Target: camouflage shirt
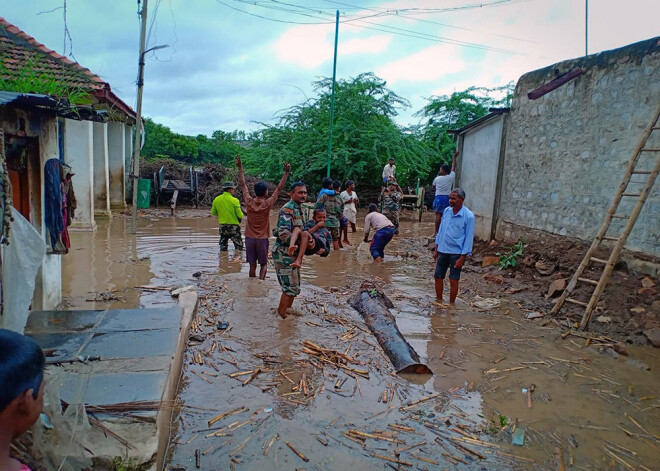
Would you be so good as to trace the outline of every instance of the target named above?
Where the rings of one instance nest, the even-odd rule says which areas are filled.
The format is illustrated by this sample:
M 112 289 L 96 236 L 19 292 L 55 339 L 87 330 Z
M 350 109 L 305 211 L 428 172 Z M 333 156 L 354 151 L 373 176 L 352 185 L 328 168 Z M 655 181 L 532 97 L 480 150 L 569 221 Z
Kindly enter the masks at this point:
M 290 200 L 280 210 L 276 228 L 272 231 L 276 238 L 274 249 L 276 250 L 283 247 L 288 248 L 292 232 L 294 227 L 299 227 L 302 229 L 305 223 L 302 211 L 300 206 L 292 200 Z
M 326 222 L 326 227 L 330 228 L 339 227 L 341 218 L 343 214 L 344 203 L 342 198 L 338 195 L 334 195 L 322 194 L 315 205 L 315 209 L 322 207 L 326 210 L 327 217 Z
M 396 190 L 392 192 L 386 193 L 383 194 L 383 211 L 388 211 L 395 212 L 399 210 L 399 205 L 402 198 L 402 194 Z

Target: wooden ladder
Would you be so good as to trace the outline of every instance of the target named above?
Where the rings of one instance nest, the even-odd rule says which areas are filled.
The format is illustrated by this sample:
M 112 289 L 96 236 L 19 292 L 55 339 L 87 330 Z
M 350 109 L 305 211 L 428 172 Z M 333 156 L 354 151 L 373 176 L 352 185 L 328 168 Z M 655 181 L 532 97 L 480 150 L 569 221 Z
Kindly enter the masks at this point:
M 644 131 L 636 147 L 632 158 L 612 203 L 594 240 L 574 275 L 551 311 L 551 315 L 556 315 L 566 301 L 570 303 L 586 308 L 580 324 L 580 329 L 586 329 L 591 318 L 594 309 L 610 278 L 611 274 L 630 233 L 648 197 L 660 170 L 660 147 L 646 147 L 647 142 L 654 131 L 660 131 L 658 120 L 660 113 L 660 104 L 658 104 L 650 123 Z M 595 286 L 594 290 L 588 303 L 569 297 L 579 282 Z M 604 269 L 599 280 L 594 280 L 582 276 L 591 262 L 604 265 Z M 600 246 L 601 242 L 606 240 L 616 242 L 607 260 L 593 257 Z M 656 160 L 652 170 L 637 170 L 641 155 L 647 153 L 654 153 Z M 630 214 L 616 213 L 622 198 L 637 198 L 636 204 Z M 637 192 L 627 190 L 633 175 L 648 175 L 646 182 L 632 182 L 644 185 L 641 191 Z M 620 235 L 614 236 L 607 233 L 614 219 L 628 220 Z

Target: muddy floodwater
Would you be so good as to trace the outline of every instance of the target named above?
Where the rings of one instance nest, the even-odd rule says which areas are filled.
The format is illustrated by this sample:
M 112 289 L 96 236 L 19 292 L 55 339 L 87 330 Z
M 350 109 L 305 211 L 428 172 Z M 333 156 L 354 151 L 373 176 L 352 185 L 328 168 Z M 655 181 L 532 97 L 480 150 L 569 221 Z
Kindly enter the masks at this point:
M 266 280 L 247 279 L 247 266 L 232 249 L 219 253 L 217 227 L 213 218 L 142 217 L 135 237 L 129 234 L 130 220 L 122 217 L 100 222 L 96 233 L 73 232 L 71 254 L 63 258 L 63 290 L 66 306 L 77 310 L 149 306 L 161 307 L 175 304 L 166 288 L 196 283 L 201 298 L 186 354 L 172 437 L 168 470 L 221 469 L 326 469 L 503 469 L 660 470 L 660 356 L 657 348 L 628 346 L 628 356 L 575 336 L 562 337 L 563 330 L 547 319 L 526 320 L 526 312 L 503 291 L 496 293 L 467 265 L 463 275 L 459 300 L 453 310 L 436 305 L 433 289 L 433 259 L 423 246 L 434 227 L 429 213 L 421 224 L 402 216 L 401 233 L 386 249 L 396 254 L 380 266 L 358 261 L 357 250 L 362 233 L 348 234 L 353 245 L 324 258 L 306 257 L 302 272 L 303 292 L 293 305 L 302 315 L 281 320 L 273 310 L 281 293 L 272 267 Z M 397 376 L 381 348 L 348 301 L 364 280 L 376 281 L 393 303 L 399 329 L 434 375 Z M 495 308 L 479 309 L 474 302 L 497 297 Z M 327 352 L 319 357 L 309 343 Z

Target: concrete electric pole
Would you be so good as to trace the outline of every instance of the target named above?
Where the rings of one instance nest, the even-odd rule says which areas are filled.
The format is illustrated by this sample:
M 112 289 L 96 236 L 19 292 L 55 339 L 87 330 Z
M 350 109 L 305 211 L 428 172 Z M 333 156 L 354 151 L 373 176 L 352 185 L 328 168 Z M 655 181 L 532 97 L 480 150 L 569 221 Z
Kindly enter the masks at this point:
M 131 233 L 136 234 L 137 207 L 138 191 L 139 169 L 139 159 L 141 147 L 142 123 L 142 99 L 144 80 L 145 50 L 148 0 L 143 0 L 143 6 L 141 12 L 141 26 L 140 41 L 139 66 L 137 88 L 136 128 L 133 161 L 133 167 L 131 176 L 133 185 L 132 212 Z

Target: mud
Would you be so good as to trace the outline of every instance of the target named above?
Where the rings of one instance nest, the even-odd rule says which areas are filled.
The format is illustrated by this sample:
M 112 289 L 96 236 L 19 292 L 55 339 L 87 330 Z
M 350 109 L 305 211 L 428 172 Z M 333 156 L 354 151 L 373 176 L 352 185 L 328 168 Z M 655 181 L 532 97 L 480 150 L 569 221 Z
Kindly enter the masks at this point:
M 588 245 L 581 241 L 564 238 L 539 231 L 530 231 L 530 237 L 525 242 L 522 256 L 518 258 L 516 266 L 501 270 L 496 266 L 481 267 L 482 258 L 499 253 L 508 253 L 510 246 L 500 243 L 477 243 L 475 249 L 474 256 L 468 265 L 470 270 L 481 275 L 487 281 L 492 293 L 509 290 L 517 291 L 512 298 L 522 303 L 528 310 L 551 311 L 561 290 L 548 297 L 548 289 L 554 280 L 564 280 L 568 283 L 588 250 Z M 660 281 L 628 269 L 624 262 L 619 262 L 616 267 L 601 298 L 594 311 L 589 326 L 589 330 L 611 336 L 619 340 L 635 344 L 650 344 L 645 331 L 660 327 Z M 585 309 L 566 302 L 557 317 L 564 327 L 569 327 L 581 321 Z M 593 286 L 580 283 L 570 297 L 588 302 L 593 291 Z M 590 265 L 582 277 L 598 280 L 602 271 Z M 606 259 L 610 256 L 607 250 L 602 249 L 595 256 Z M 548 271 L 542 273 L 537 269 L 538 262 Z M 493 276 L 501 278 L 500 287 L 492 284 L 497 281 Z
M 627 469 L 657 469 L 660 377 L 655 373 L 660 366 L 659 350 L 648 347 L 627 346 L 629 357 L 614 354 L 607 339 L 587 345 L 581 337 L 560 338 L 565 329 L 545 317 L 527 321 L 528 299 L 539 294 L 522 280 L 506 277 L 502 285 L 484 280 L 477 259 L 465 270 L 456 309 L 443 309 L 434 303 L 431 254 L 423 248 L 433 220 L 417 223 L 403 216 L 401 235 L 390 244 L 386 253 L 418 253 L 419 257 L 388 257 L 383 265 L 357 263 L 356 250 L 362 233 L 349 234 L 353 245 L 326 258 L 310 257 L 303 262 L 303 293 L 293 306 L 303 314 L 282 321 L 272 310 L 281 294 L 272 269 L 264 282 L 247 278 L 247 265 L 235 260 L 233 251 L 218 254 L 217 227 L 212 218 L 171 219 L 154 216 L 140 220 L 137 238 L 126 234 L 130 220 L 116 217 L 96 233 L 74 233 L 72 255 L 64 260 L 64 291 L 71 306 L 88 308 L 131 307 L 171 303 L 168 291 L 138 287 L 162 287 L 199 282 L 201 305 L 186 352 L 184 377 L 179 396 L 181 405 L 172 434 L 169 469 L 196 469 L 196 454 L 202 469 L 383 469 L 557 469 L 555 451 L 558 446 L 565 461 L 576 469 Z M 394 303 L 399 329 L 435 374 L 431 376 L 397 376 L 359 316 L 346 302 L 364 279 L 376 280 Z M 344 366 L 368 372 L 368 377 L 323 363 L 303 351 L 303 340 L 347 354 L 359 363 Z M 486 311 L 473 306 L 476 298 L 499 298 L 499 306 Z M 511 445 L 514 426 L 525 433 L 524 446 Z M 122 300 L 86 301 L 104 291 L 117 295 Z M 207 425 L 211 418 L 243 407 L 247 409 Z M 310 460 L 305 463 L 286 443 Z M 219 322 L 226 322 L 230 329 L 218 330 Z M 385 460 L 382 456 L 411 464 L 399 464 Z M 530 407 L 527 392 L 534 384 Z M 407 408 L 411 402 L 431 398 Z

